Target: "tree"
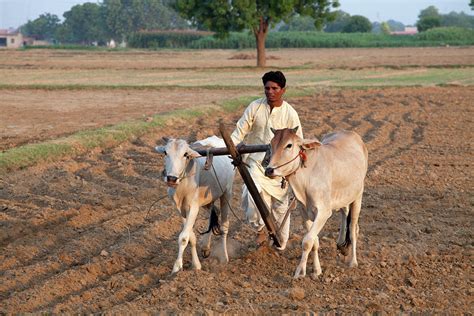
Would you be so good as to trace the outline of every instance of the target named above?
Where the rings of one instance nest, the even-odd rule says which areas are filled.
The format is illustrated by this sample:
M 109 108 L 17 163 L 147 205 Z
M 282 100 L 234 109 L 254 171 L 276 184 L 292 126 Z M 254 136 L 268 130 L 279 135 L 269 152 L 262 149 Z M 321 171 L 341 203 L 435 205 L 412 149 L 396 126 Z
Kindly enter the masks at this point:
M 189 27 L 187 22 L 179 16 L 177 12 L 163 0 L 104 0 L 103 5 L 106 24 L 108 30 L 108 34 L 113 38 L 120 41 L 124 40 L 128 34 L 142 30 L 163 29 L 181 29 Z
M 387 21 L 387 22 L 389 26 L 391 31 L 403 31 L 405 30 L 405 26 L 404 23 L 391 19 Z
M 439 13 L 437 8 L 434 6 L 430 6 L 425 9 L 421 10 L 419 15 L 418 18 L 419 18 L 416 24 L 418 31 L 422 32 L 432 28 L 441 26 L 441 17 Z
M 103 11 L 101 5 L 94 3 L 85 3 L 83 4 L 75 5 L 68 11 L 63 14 L 65 20 L 62 27 L 58 32 L 58 37 L 61 41 L 88 44 L 97 41 L 97 42 L 106 40 L 105 31 L 105 25 L 103 22 Z
M 264 67 L 266 63 L 265 48 L 265 42 L 269 29 L 282 21 L 287 21 L 292 17 L 297 14 L 301 16 L 309 16 L 315 19 L 315 24 L 316 28 L 320 29 L 324 21 L 333 18 L 334 13 L 329 10 L 339 6 L 338 0 L 318 0 L 314 1 L 306 0 L 258 0 L 254 1 L 248 0 L 217 0 L 213 1 L 203 0 L 177 0 L 175 6 L 177 10 L 184 18 L 188 19 L 195 25 L 203 25 L 208 29 L 215 32 L 217 37 L 224 37 L 231 31 L 241 31 L 245 29 L 250 29 L 253 33 L 256 41 L 257 51 L 257 67 Z
M 382 22 L 381 25 L 381 32 L 384 34 L 390 34 L 391 30 L 389 24 L 386 22 Z
M 60 25 L 60 21 L 57 15 L 46 13 L 41 15 L 36 19 L 28 22 L 20 28 L 22 33 L 28 36 L 33 37 L 39 40 L 52 40 L 55 38 L 55 34 Z
M 303 16 L 297 15 L 290 19 L 290 21 L 281 26 L 278 30 L 279 31 L 315 31 L 317 30 L 315 26 L 315 21 L 312 17 L 308 16 Z
M 325 25 L 324 30 L 326 32 L 331 32 L 329 33 L 336 32 L 342 32 L 343 28 L 347 25 L 351 16 L 347 13 L 341 10 L 335 12 L 335 17 L 333 21 L 331 21 Z
M 372 33 L 376 33 L 378 34 L 387 32 L 386 26 L 387 27 L 388 27 L 388 32 L 403 31 L 405 30 L 405 25 L 401 22 L 400 22 L 393 20 L 389 20 L 381 23 L 377 22 L 373 22 L 372 25 Z M 384 27 L 383 25 L 387 24 Z
M 442 26 L 451 27 L 449 26 L 468 28 L 474 28 L 474 17 L 464 13 L 465 12 L 458 13 L 454 12 L 450 12 L 450 13 L 445 15 L 441 15 L 441 26 Z
M 469 6 L 470 4 L 471 10 L 474 10 L 474 0 L 471 0 Z
M 353 15 L 355 16 L 351 16 L 348 22 L 344 27 L 342 31 L 344 33 L 357 33 L 355 32 L 365 33 L 370 32 L 372 29 L 372 25 L 370 21 L 370 20 L 363 16 L 357 15 Z

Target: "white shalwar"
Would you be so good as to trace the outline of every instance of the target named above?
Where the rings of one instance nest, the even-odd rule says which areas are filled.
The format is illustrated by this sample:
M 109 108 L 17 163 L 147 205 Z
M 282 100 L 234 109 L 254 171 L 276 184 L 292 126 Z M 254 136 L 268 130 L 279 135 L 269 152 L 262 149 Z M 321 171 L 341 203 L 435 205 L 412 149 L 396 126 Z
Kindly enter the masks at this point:
M 298 126 L 297 135 L 303 139 L 302 127 L 297 113 L 291 105 L 284 101 L 280 107 L 274 107 L 271 112 L 266 98 L 262 98 L 254 101 L 246 108 L 243 115 L 237 123 L 236 128 L 230 137 L 236 145 L 242 142 L 248 145 L 269 144 L 273 136 L 271 128 L 275 129 L 294 128 Z M 288 207 L 288 186 L 284 189 L 281 188 L 281 178 L 276 178 L 272 179 L 264 175 L 265 168 L 261 164 L 265 154 L 264 152 L 247 154 L 244 160 L 249 167 L 249 172 L 253 179 L 265 203 L 269 206 L 279 224 L 281 224 Z M 264 223 L 245 185 L 244 184 L 242 196 L 242 206 L 246 213 L 246 217 L 247 221 L 259 230 L 264 227 Z M 282 239 L 282 248 L 285 248 L 289 237 L 289 233 L 290 217 L 280 231 Z

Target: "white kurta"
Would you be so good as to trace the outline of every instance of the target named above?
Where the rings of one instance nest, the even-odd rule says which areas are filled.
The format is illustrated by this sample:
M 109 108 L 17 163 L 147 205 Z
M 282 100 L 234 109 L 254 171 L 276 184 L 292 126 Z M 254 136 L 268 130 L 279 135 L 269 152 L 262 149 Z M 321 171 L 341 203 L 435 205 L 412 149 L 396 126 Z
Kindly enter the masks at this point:
M 237 123 L 236 128 L 231 136 L 232 140 L 236 144 L 243 142 L 248 145 L 269 144 L 273 136 L 270 128 L 276 129 L 293 128 L 298 126 L 297 135 L 303 138 L 302 127 L 297 113 L 293 107 L 285 101 L 280 107 L 275 107 L 271 112 L 266 98 L 262 98 L 254 101 L 247 107 L 243 115 Z M 278 200 L 283 200 L 287 192 L 287 188 L 281 189 L 281 179 L 278 178 L 272 179 L 264 175 L 265 170 L 260 163 L 264 160 L 265 152 L 248 154 L 244 161 L 249 165 L 249 171 L 257 186 Z

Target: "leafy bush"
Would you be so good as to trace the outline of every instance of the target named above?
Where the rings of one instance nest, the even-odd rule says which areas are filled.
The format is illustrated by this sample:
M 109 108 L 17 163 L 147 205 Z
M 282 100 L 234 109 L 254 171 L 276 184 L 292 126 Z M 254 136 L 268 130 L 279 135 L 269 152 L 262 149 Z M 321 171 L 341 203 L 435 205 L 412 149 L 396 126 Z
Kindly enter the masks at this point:
M 474 30 L 470 29 L 463 28 L 457 27 L 441 27 L 437 28 L 434 28 L 422 33 L 417 34 L 416 36 L 419 40 L 424 41 L 442 41 L 447 42 L 447 44 L 462 42 L 467 42 L 465 43 L 470 44 L 474 43 Z
M 212 33 L 208 32 L 194 31 L 189 31 L 185 30 L 181 31 L 176 30 L 172 31 L 156 31 L 140 32 L 132 34 L 128 39 L 128 43 L 130 47 L 137 48 L 149 48 L 153 49 L 160 48 L 184 48 L 190 46 L 191 43 L 204 37 L 210 36 Z
M 415 35 L 398 35 L 363 33 L 336 33 L 314 32 L 272 32 L 268 34 L 266 41 L 266 48 L 321 48 L 366 47 L 406 47 L 450 45 L 474 45 L 474 30 L 452 27 L 446 28 L 437 28 Z M 220 39 L 211 35 L 212 33 L 190 31 L 164 32 L 138 33 L 131 38 L 129 43 L 130 47 L 143 48 L 180 48 L 203 49 L 243 49 L 256 48 L 255 38 L 250 32 L 232 32 L 226 38 Z

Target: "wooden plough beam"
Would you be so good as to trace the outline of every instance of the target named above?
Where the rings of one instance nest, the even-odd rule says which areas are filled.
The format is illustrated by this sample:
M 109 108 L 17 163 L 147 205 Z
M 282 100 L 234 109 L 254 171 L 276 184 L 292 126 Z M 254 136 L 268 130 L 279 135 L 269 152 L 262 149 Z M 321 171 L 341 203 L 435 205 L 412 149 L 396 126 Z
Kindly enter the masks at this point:
M 281 238 L 278 232 L 276 221 L 273 215 L 268 209 L 266 204 L 261 197 L 256 186 L 245 165 L 242 161 L 241 154 L 260 152 L 264 152 L 269 149 L 269 145 L 243 145 L 237 150 L 229 134 L 226 130 L 223 124 L 221 124 L 219 129 L 222 137 L 226 145 L 226 148 L 210 148 L 208 149 L 192 148 L 203 156 L 209 156 L 230 155 L 233 160 L 233 164 L 238 168 L 239 172 L 253 199 L 258 210 L 273 241 L 275 246 L 280 247 L 281 243 L 280 242 Z

